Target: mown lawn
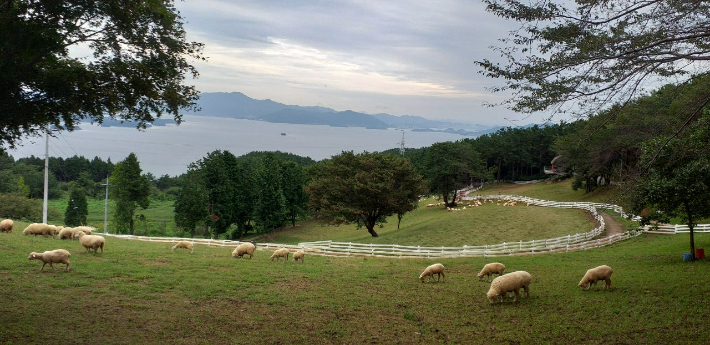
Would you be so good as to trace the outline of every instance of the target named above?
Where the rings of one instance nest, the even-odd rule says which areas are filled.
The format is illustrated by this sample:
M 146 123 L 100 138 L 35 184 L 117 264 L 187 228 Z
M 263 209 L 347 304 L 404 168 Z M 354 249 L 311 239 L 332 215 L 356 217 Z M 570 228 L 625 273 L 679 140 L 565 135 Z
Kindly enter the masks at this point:
M 48 238 L 25 237 L 17 230 L 11 234 L 0 234 L 0 342 L 11 344 L 84 343 L 124 344 L 162 343 L 189 344 L 344 344 L 495 343 L 533 344 L 544 343 L 627 344 L 701 344 L 709 342 L 710 264 L 707 259 L 692 263 L 680 260 L 688 245 L 688 236 L 642 236 L 613 246 L 574 253 L 508 257 L 436 260 L 447 266 L 446 283 L 421 283 L 416 279 L 423 268 L 435 260 L 306 256 L 305 264 L 269 262 L 269 252 L 258 251 L 254 259 L 230 259 L 231 248 L 197 246 L 193 255 L 186 251 L 171 252 L 169 244 L 139 242 L 108 237 L 104 254 L 87 254 L 78 243 Z M 530 298 L 491 306 L 484 296 L 489 286 L 474 276 L 485 263 L 495 261 L 505 263 L 507 272 L 524 269 L 533 275 Z M 615 269 L 612 290 L 580 291 L 576 285 L 588 268 L 605 263 Z M 28 252 L 64 248 L 72 252 L 70 272 L 39 270 L 41 262 L 27 260 Z M 710 234 L 696 235 L 698 247 L 710 248 Z

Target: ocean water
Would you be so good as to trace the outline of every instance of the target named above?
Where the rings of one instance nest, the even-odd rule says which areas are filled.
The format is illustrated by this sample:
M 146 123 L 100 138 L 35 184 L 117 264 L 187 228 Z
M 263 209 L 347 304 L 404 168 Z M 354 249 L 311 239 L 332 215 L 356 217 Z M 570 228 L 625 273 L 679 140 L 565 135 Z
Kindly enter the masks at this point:
M 399 147 L 404 132 L 405 148 L 420 148 L 439 142 L 462 140 L 464 136 L 454 134 L 404 131 L 396 129 L 380 130 L 360 128 L 311 125 L 283 124 L 249 120 L 187 115 L 181 125 L 156 126 L 140 132 L 134 128 L 106 127 L 84 124 L 79 131 L 59 133 L 50 138 L 50 156 L 67 158 L 76 155 L 91 159 L 96 156 L 105 160 L 109 158 L 115 163 L 122 160 L 132 152 L 136 154 L 144 172 L 150 172 L 157 176 L 165 174 L 173 176 L 186 172 L 189 164 L 198 160 L 215 150 L 227 150 L 238 156 L 254 151 L 282 151 L 321 160 L 345 151 L 364 152 L 381 151 Z M 45 138 L 25 139 L 18 148 L 9 152 L 15 158 L 34 156 L 44 157 L 45 147 Z

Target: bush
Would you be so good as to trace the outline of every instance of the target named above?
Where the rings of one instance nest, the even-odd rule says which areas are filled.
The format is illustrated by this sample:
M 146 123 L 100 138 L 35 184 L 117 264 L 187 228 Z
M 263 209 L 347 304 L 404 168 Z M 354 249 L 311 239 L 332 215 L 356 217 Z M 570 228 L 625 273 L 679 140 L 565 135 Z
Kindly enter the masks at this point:
M 42 219 L 42 200 L 32 199 L 16 195 L 8 194 L 4 194 L 0 196 L 0 216 L 17 220 L 25 220 L 31 222 L 40 222 Z M 61 217 L 61 212 L 55 208 L 53 207 L 48 209 L 49 217 L 55 219 Z

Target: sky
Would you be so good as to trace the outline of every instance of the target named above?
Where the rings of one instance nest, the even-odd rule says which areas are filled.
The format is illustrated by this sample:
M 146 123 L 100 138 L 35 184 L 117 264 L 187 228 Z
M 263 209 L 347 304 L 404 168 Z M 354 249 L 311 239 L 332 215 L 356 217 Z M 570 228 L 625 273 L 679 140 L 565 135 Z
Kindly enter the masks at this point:
M 485 5 L 478 0 L 402 1 L 398 0 L 260 1 L 201 0 L 175 2 L 184 20 L 188 40 L 204 43 L 207 62 L 192 61 L 200 73 L 199 79 L 187 79 L 202 92 L 241 92 L 254 99 L 268 99 L 287 104 L 328 107 L 338 111 L 351 110 L 373 114 L 414 115 L 437 120 L 454 120 L 458 122 L 510 126 L 544 123 L 544 114 L 517 114 L 503 107 L 488 107 L 484 104 L 502 102 L 504 95 L 491 93 L 486 88 L 503 84 L 482 75 L 475 61 L 499 58 L 489 47 L 518 27 L 516 23 L 507 21 L 485 11 Z

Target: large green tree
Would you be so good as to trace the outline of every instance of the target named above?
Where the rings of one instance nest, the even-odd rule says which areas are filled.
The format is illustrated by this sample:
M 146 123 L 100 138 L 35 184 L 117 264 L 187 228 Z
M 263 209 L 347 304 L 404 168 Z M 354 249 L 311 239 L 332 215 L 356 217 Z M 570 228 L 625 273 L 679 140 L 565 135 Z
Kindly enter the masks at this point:
M 286 199 L 283 190 L 283 184 L 281 168 L 281 163 L 275 154 L 269 153 L 263 157 L 259 166 L 257 177 L 258 193 L 254 212 L 254 216 L 256 223 L 260 230 L 264 232 L 271 231 L 278 227 L 282 227 L 286 216 Z
M 116 164 L 110 178 L 111 198 L 115 200 L 114 221 L 119 232 L 128 228 L 129 234 L 133 235 L 134 231 L 135 211 L 138 206 L 145 210 L 149 205 L 150 186 L 147 178 L 141 174 L 142 170 L 135 154 L 131 153 L 126 159 Z
M 686 140 L 672 139 L 665 145 L 666 137 L 655 138 L 644 145 L 644 151 L 641 160 L 641 167 L 646 170 L 636 187 L 634 197 L 635 211 L 639 212 L 648 206 L 651 210 L 643 213 L 642 224 L 648 224 L 652 222 L 668 222 L 673 218 L 678 217 L 690 227 L 690 252 L 695 260 L 694 227 L 700 219 L 710 217 L 710 112 L 706 113 L 696 124 Z
M 180 190 L 177 195 L 174 205 L 174 215 L 176 226 L 188 232 L 191 238 L 195 236 L 197 226 L 209 224 L 208 194 L 206 189 L 202 172 L 194 162 L 189 168 L 188 171 L 184 176 L 184 182 Z M 204 235 L 209 235 L 208 231 L 205 231 Z
M 88 206 L 86 196 L 84 192 L 81 188 L 74 188 L 71 192 L 65 213 L 64 222 L 67 227 L 74 227 L 82 225 L 86 225 L 86 222 L 88 214 Z
M 376 225 L 386 223 L 386 217 L 412 210 L 412 205 L 426 190 L 422 177 L 408 160 L 394 155 L 374 153 L 355 154 L 351 152 L 344 152 L 312 167 L 309 171 L 311 182 L 306 190 L 309 195 L 309 206 L 314 217 L 331 224 L 355 223 L 359 226 L 364 226 L 373 237 L 379 236 L 374 229 Z
M 428 149 L 426 161 L 426 176 L 429 181 L 431 190 L 442 195 L 445 203 L 447 207 L 455 207 L 459 190 L 471 184 L 474 178 L 477 180 L 485 177 L 485 173 L 484 164 L 477 153 L 469 143 L 463 142 L 443 142 L 434 144 Z
M 114 0 L 1 0 L 0 5 L 0 105 L 2 112 L 0 119 L 0 147 L 13 147 L 22 136 L 36 134 L 50 124 L 61 130 L 73 130 L 83 118 L 100 123 L 105 115 L 123 120 L 134 121 L 141 128 L 163 114 L 171 114 L 178 123 L 181 119 L 181 109 L 194 108 L 198 93 L 195 88 L 184 84 L 186 75 L 197 76 L 197 72 L 187 59 L 203 59 L 201 54 L 202 44 L 186 41 L 183 20 L 172 1 Z
M 290 161 L 282 162 L 281 168 L 282 180 L 282 189 L 285 200 L 285 218 L 290 221 L 294 228 L 297 219 L 306 215 L 308 211 L 308 195 L 303 188 L 307 183 L 307 176 L 303 169 L 297 163 Z

